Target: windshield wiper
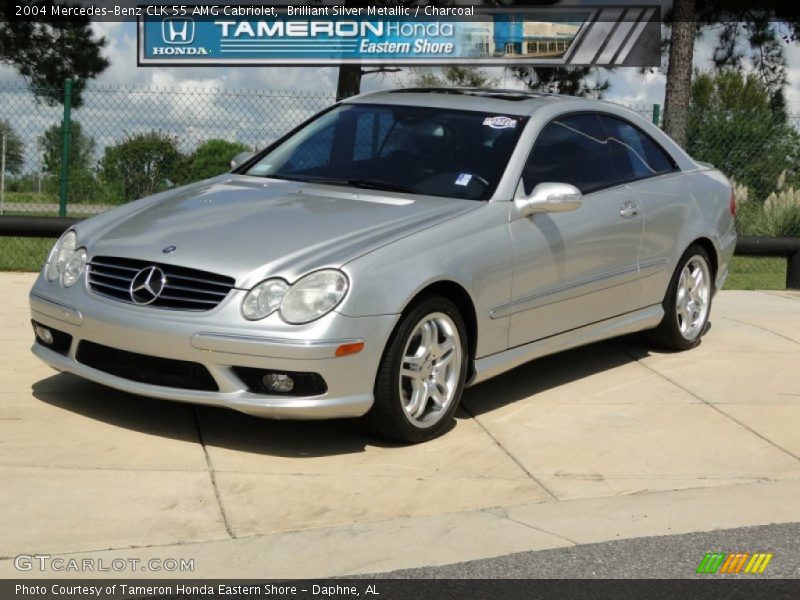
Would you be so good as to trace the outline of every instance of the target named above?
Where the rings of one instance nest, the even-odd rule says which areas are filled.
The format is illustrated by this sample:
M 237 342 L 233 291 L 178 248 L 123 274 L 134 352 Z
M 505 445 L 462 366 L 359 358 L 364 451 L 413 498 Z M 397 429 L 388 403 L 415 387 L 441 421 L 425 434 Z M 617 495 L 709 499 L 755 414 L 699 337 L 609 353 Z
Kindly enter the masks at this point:
M 354 178 L 345 180 L 346 184 L 356 187 L 368 189 L 406 193 L 416 193 L 414 190 L 406 186 L 384 181 Z
M 269 176 L 292 181 L 330 185 L 335 185 L 356 187 L 364 189 L 368 189 L 406 193 L 416 193 L 411 188 L 389 182 L 358 178 L 343 178 L 305 177 L 277 174 Z

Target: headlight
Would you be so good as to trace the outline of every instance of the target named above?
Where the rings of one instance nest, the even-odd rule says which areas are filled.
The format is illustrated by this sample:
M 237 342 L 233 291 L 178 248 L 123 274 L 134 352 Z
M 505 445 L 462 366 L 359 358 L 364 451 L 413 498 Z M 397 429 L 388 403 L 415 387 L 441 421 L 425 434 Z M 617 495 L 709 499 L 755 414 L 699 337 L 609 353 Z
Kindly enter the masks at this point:
M 264 318 L 278 309 L 289 287 L 287 283 L 280 279 L 269 279 L 258 284 L 249 291 L 245 297 L 242 306 L 242 312 L 245 317 L 250 320 L 256 320 Z
M 293 324 L 306 323 L 322 316 L 334 308 L 342 300 L 348 289 L 348 280 L 344 274 L 336 270 L 329 269 L 315 272 L 305 276 L 291 286 L 283 298 L 280 308 L 280 314 L 284 321 Z
M 61 283 L 65 288 L 73 285 L 79 278 L 87 262 L 87 253 L 84 248 L 80 248 L 72 254 L 67 263 L 61 276 Z
M 48 281 L 55 281 L 64 271 L 68 262 L 75 251 L 77 240 L 77 236 L 75 232 L 70 230 L 59 238 L 52 250 L 48 259 L 46 271 L 46 277 Z

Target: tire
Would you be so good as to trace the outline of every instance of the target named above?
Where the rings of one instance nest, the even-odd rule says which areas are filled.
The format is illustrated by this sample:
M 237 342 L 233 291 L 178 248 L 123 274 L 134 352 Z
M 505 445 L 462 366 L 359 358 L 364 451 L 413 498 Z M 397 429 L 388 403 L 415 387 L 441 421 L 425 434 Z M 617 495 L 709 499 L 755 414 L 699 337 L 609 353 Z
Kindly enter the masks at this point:
M 711 267 L 712 262 L 706 249 L 699 245 L 691 245 L 682 257 L 673 275 L 662 305 L 665 313 L 660 325 L 649 333 L 648 338 L 656 345 L 668 350 L 683 351 L 696 347 L 707 330 L 713 293 L 713 271 Z
M 462 395 L 469 357 L 466 330 L 462 316 L 456 306 L 446 298 L 437 295 L 427 297 L 413 305 L 401 319 L 390 338 L 384 351 L 378 371 L 374 391 L 374 404 L 365 417 L 367 425 L 380 436 L 405 443 L 419 443 L 438 437 L 449 427 Z

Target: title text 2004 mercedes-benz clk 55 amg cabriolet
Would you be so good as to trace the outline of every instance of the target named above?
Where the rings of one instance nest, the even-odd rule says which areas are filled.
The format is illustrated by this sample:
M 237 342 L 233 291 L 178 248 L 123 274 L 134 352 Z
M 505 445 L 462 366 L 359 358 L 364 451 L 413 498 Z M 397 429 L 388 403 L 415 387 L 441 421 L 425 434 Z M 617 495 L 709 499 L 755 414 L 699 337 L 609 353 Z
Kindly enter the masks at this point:
M 358 96 L 326 109 L 255 156 L 239 157 L 233 172 L 133 202 L 77 224 L 59 239 L 29 296 L 36 338 L 32 352 L 54 368 L 135 394 L 225 407 L 264 417 L 308 419 L 363 416 L 380 434 L 415 443 L 437 436 L 449 425 L 464 388 L 548 353 L 643 329 L 660 345 L 683 351 L 698 344 L 707 327 L 712 298 L 725 279 L 735 243 L 734 205 L 729 181 L 711 166 L 696 162 L 660 130 L 625 108 L 597 101 L 501 90 L 406 89 Z

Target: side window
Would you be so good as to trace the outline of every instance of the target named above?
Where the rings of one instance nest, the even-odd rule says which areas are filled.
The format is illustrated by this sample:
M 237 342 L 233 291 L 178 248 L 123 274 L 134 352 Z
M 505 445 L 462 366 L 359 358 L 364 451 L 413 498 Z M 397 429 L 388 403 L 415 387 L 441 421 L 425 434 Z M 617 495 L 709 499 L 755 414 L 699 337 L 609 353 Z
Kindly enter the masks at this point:
M 602 116 L 600 118 L 615 160 L 616 165 L 622 179 L 629 180 L 655 175 L 672 171 L 675 167 L 674 162 L 661 147 L 648 136 L 637 128 L 623 120 L 608 116 Z
M 565 116 L 550 123 L 539 134 L 523 170 L 523 181 L 526 192 L 530 193 L 537 184 L 544 182 L 570 183 L 585 193 L 616 184 L 618 179 L 613 157 L 597 116 L 593 114 L 579 114 Z

